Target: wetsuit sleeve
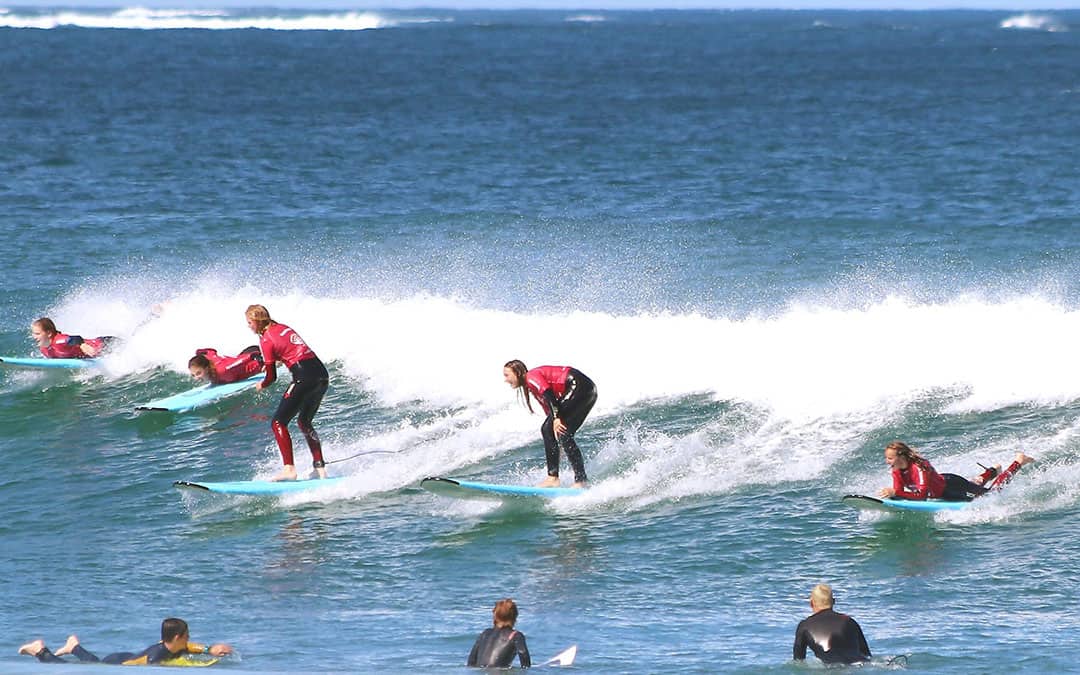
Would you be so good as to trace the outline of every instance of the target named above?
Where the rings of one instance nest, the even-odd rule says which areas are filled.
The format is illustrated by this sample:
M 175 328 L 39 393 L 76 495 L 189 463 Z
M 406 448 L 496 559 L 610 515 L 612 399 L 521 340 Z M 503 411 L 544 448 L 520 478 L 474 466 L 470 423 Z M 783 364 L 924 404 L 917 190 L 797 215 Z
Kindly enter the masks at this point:
M 514 641 L 521 668 L 531 668 L 531 657 L 526 642 L 525 636 L 522 633 L 518 632 L 515 634 Z
M 558 402 L 554 394 L 554 390 L 549 387 L 542 394 L 543 399 L 547 404 L 548 409 L 552 418 L 560 418 L 560 411 L 558 406 Z
M 795 638 L 793 649 L 793 659 L 798 660 L 806 660 L 807 642 L 805 638 L 805 632 L 803 629 L 803 624 L 801 621 L 797 628 Z
M 909 467 L 914 485 L 915 490 L 907 490 L 900 471 L 893 470 L 894 487 L 894 491 L 897 498 L 922 501 L 927 499 L 928 493 L 927 478 L 925 470 L 917 464 L 913 463 Z
M 188 642 L 186 645 L 186 649 L 187 653 L 196 654 L 202 654 L 208 652 L 208 648 L 206 645 L 198 643 Z
M 260 346 L 264 364 L 265 376 L 262 385 L 264 388 L 269 386 L 275 382 L 277 378 L 277 373 L 275 356 L 273 352 L 273 346 L 268 342 L 264 340 L 260 340 Z
M 65 344 L 72 346 L 81 346 L 85 341 L 83 337 L 78 335 L 70 335 L 67 339 Z
M 861 629 L 858 623 L 852 620 L 852 622 L 857 633 L 861 651 L 868 658 L 872 656 L 871 652 L 864 634 Z
M 478 637 L 473 646 L 468 657 L 466 665 L 469 667 L 477 667 L 478 652 L 480 647 L 481 640 L 482 639 Z

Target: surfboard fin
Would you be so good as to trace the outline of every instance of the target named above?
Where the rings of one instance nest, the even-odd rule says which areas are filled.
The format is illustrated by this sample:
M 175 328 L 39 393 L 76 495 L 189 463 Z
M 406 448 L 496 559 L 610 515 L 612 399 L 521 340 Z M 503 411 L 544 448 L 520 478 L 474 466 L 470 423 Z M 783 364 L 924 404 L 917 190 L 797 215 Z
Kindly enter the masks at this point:
M 544 666 L 550 666 L 554 665 L 561 666 L 571 666 L 576 658 L 577 649 L 577 645 L 573 645 L 562 652 L 561 652 L 542 664 Z

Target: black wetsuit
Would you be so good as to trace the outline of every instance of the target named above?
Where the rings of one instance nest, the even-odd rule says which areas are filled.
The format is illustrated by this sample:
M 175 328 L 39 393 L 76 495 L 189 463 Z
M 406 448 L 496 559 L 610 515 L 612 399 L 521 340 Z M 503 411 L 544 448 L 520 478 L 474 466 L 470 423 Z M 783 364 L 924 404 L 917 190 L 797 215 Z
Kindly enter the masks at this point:
M 871 653 L 859 624 L 849 616 L 835 612 L 831 608 L 819 611 L 802 621 L 797 627 L 792 657 L 797 660 L 804 660 L 808 646 L 823 663 L 844 663 L 848 664 L 867 661 L 871 658 Z
M 578 370 L 571 368 L 566 378 L 565 391 L 561 399 L 557 399 L 551 389 L 547 389 L 543 394 L 549 413 L 541 428 L 541 434 L 544 440 L 549 475 L 558 476 L 559 452 L 560 445 L 575 474 L 574 481 L 583 483 L 587 481 L 582 454 L 574 438 L 576 431 L 581 427 L 597 400 L 597 391 L 594 382 Z M 554 430 L 554 417 L 559 417 L 566 427 L 565 433 L 557 439 Z
M 471 651 L 466 665 L 471 667 L 492 668 L 506 668 L 511 666 L 516 653 L 522 668 L 531 668 L 531 658 L 526 643 L 525 636 L 520 632 L 508 627 L 497 628 L 493 627 L 485 630 L 477 639 Z
M 204 651 L 203 646 L 189 643 L 187 648 L 175 653 L 168 650 L 163 643 L 158 642 L 139 653 L 124 652 L 112 653 L 101 659 L 78 644 L 71 653 L 81 662 L 103 663 L 117 665 L 148 665 L 175 658 L 185 653 L 192 653 Z M 34 655 L 41 663 L 70 663 L 64 659 L 55 655 L 46 647 Z

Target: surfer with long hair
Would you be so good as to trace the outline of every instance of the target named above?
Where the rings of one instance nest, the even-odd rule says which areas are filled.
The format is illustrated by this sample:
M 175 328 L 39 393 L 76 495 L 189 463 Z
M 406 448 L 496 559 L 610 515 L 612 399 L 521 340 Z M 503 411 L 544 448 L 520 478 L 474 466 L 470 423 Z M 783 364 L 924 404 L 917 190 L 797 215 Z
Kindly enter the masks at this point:
M 970 480 L 955 474 L 939 474 L 927 460 L 902 441 L 894 441 L 886 446 L 884 454 L 886 462 L 891 469 L 893 486 L 880 489 L 879 497 L 912 500 L 940 499 L 947 501 L 969 501 L 988 492 L 1000 489 L 1025 465 L 1036 460 L 1021 452 L 1007 469 L 1000 471 L 1000 465 L 987 468 L 978 476 Z
M 538 401 L 547 415 L 541 427 L 541 433 L 544 441 L 547 466 L 547 477 L 539 487 L 559 487 L 560 446 L 574 471 L 574 487 L 585 487 L 587 478 L 582 455 L 574 437 L 596 402 L 597 394 L 595 384 L 579 370 L 568 366 L 543 366 L 529 370 L 521 360 L 510 360 L 504 366 L 504 380 L 514 389 L 519 390 L 527 408 L 533 412 L 529 393 Z

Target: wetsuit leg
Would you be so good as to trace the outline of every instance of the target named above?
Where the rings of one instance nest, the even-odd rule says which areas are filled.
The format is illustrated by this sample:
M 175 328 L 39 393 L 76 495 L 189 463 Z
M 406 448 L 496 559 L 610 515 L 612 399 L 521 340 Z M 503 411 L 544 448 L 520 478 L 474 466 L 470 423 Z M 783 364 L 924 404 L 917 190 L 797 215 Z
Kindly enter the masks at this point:
M 541 426 L 541 434 L 544 441 L 547 469 L 547 475 L 554 477 L 559 477 L 559 453 L 560 449 L 559 444 L 556 439 L 553 427 L 553 419 L 550 415 Z
M 945 488 L 941 498 L 946 501 L 970 501 L 976 497 L 986 493 L 988 489 L 974 483 L 959 475 L 946 473 L 941 475 L 945 480 Z
M 990 485 L 988 491 L 999 489 L 1009 482 L 1016 472 L 1020 470 L 1021 466 L 1019 463 L 1014 461 L 1010 466 L 998 475 Z
M 47 647 L 43 647 L 38 653 L 34 654 L 35 658 L 40 662 L 45 663 L 67 663 L 64 659 L 53 654 Z
M 100 659 L 95 655 L 84 648 L 79 644 L 70 652 L 81 662 L 100 662 Z
M 324 395 L 328 388 L 328 379 L 321 379 L 317 387 L 306 397 L 301 406 L 297 421 L 298 426 L 303 434 L 312 456 L 314 468 L 323 468 L 325 464 L 322 453 L 321 441 L 312 424 L 313 419 L 318 410 Z
M 117 665 L 122 664 L 139 656 L 135 653 L 123 652 L 121 653 L 114 653 L 108 655 L 101 660 L 102 663 Z
M 573 436 L 580 428 L 596 402 L 597 396 L 595 385 L 590 379 L 573 368 L 567 378 L 567 390 L 560 404 L 561 418 L 567 428 L 565 433 L 558 439 L 575 473 L 575 482 L 586 482 L 587 478 L 582 454 Z

